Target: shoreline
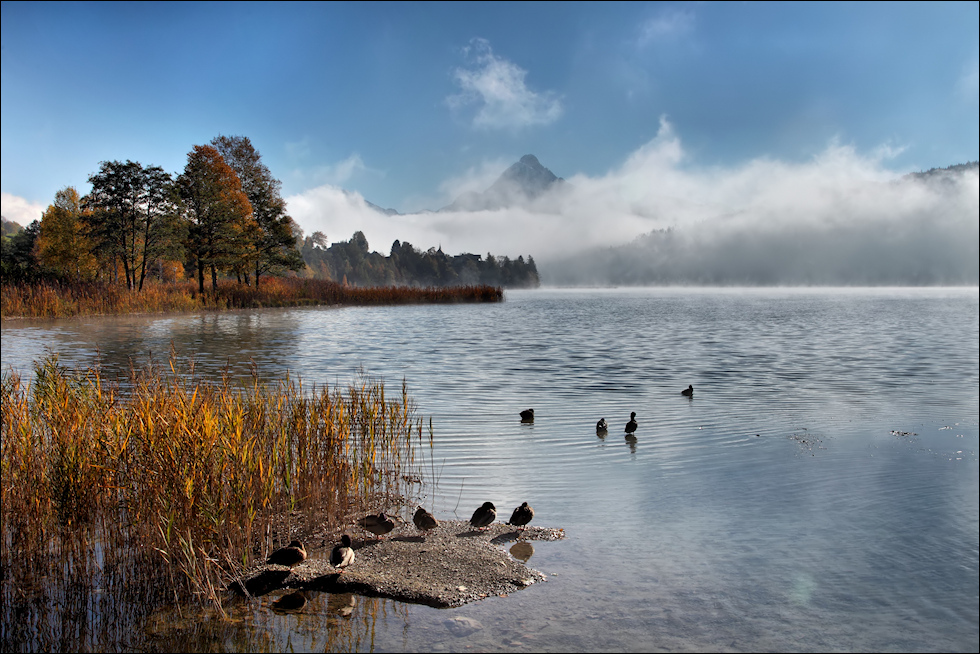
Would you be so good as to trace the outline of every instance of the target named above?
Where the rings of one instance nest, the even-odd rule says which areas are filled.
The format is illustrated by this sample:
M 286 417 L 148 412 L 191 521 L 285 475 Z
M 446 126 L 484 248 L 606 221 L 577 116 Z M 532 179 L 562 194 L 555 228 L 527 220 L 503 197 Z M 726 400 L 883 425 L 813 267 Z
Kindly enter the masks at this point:
M 330 281 L 294 278 L 273 278 L 265 281 L 261 287 L 244 286 L 232 281 L 219 284 L 217 288 L 200 293 L 192 282 L 176 284 L 154 284 L 141 291 L 131 291 L 118 284 L 92 283 L 68 285 L 46 282 L 30 284 L 3 284 L 0 288 L 0 316 L 3 320 L 65 318 L 95 315 L 175 315 L 191 313 L 261 308 L 281 308 L 311 306 L 388 306 L 404 304 L 500 303 L 504 300 L 503 287 L 484 285 L 464 285 L 440 287 L 385 286 L 357 287 Z

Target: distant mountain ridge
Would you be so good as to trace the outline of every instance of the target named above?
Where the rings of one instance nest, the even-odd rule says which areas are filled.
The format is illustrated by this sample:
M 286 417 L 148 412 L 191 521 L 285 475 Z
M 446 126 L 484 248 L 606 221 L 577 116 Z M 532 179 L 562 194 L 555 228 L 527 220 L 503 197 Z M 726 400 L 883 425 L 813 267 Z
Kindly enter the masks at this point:
M 391 208 L 384 208 L 369 201 L 365 199 L 365 203 L 369 206 L 368 207 L 383 214 L 391 216 L 392 215 L 401 215 L 400 212 L 395 209 Z
M 492 210 L 525 205 L 555 188 L 565 185 L 566 181 L 541 164 L 535 155 L 527 154 L 504 171 L 491 186 L 482 192 L 470 191 L 459 196 L 450 204 L 439 209 L 438 212 L 470 212 Z M 980 162 L 975 161 L 949 166 L 945 168 L 933 168 L 925 171 L 909 173 L 902 177 L 928 181 L 938 180 L 945 181 L 952 180 L 959 174 L 971 171 L 977 172 Z M 368 207 L 382 214 L 390 216 L 403 214 L 393 208 L 384 208 L 364 199 Z
M 539 197 L 557 185 L 563 185 L 566 181 L 541 164 L 535 155 L 527 154 L 506 170 L 501 175 L 489 188 L 482 192 L 467 192 L 458 197 L 449 205 L 443 207 L 438 211 L 474 211 L 491 210 L 524 204 Z
M 542 165 L 535 155 L 527 154 L 504 171 L 491 186 L 482 192 L 470 191 L 459 196 L 450 204 L 437 210 L 440 212 L 448 212 L 452 211 L 465 212 L 491 210 L 524 205 L 536 199 L 554 188 L 565 184 L 565 180 Z M 367 206 L 375 211 L 389 216 L 402 214 L 394 208 L 384 208 L 365 199 Z
M 909 173 L 905 177 L 919 180 L 928 181 L 939 179 L 947 179 L 951 180 L 956 175 L 968 172 L 980 173 L 980 161 L 975 161 L 971 162 L 952 165 L 945 168 L 933 168 L 921 172 Z

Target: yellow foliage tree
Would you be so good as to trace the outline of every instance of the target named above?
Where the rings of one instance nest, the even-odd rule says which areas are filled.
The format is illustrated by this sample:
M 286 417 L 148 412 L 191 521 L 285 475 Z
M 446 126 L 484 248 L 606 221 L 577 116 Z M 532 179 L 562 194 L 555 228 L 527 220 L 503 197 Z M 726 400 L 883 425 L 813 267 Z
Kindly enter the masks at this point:
M 99 269 L 98 261 L 92 253 L 92 244 L 84 231 L 83 211 L 79 194 L 74 187 L 69 186 L 57 192 L 54 203 L 49 206 L 42 216 L 37 244 L 39 262 L 44 269 L 57 276 L 71 282 L 92 280 L 97 276 Z

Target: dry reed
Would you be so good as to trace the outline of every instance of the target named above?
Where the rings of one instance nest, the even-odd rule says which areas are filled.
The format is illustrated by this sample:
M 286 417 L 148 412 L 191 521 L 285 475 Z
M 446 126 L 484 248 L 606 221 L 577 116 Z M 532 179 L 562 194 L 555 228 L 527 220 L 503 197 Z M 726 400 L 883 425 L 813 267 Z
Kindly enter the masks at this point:
M 130 637 L 116 624 L 129 624 L 159 605 L 196 597 L 221 612 L 221 589 L 241 570 L 292 538 L 339 525 L 356 512 L 392 505 L 402 495 L 404 479 L 415 477 L 412 437 L 422 438 L 422 423 L 404 384 L 394 398 L 387 397 L 383 382 L 361 376 L 342 389 L 309 388 L 287 377 L 275 383 L 207 381 L 179 369 L 173 354 L 168 366 L 135 371 L 125 383 L 105 381 L 97 368 L 81 373 L 59 367 L 56 356 L 35 364 L 34 382 L 26 386 L 15 372 L 3 373 L 0 508 L 2 518 L 0 640 L 3 651 L 30 649 L 126 649 Z M 93 621 L 108 621 L 99 630 Z
M 201 295 L 195 282 L 167 283 L 149 283 L 140 292 L 127 290 L 124 285 L 98 282 L 73 284 L 49 282 L 0 284 L 0 313 L 3 317 L 58 318 L 87 315 L 142 313 L 171 313 L 209 310 L 316 305 L 375 305 L 425 303 L 494 302 L 503 301 L 503 292 L 500 288 L 486 285 L 423 288 L 402 286 L 372 287 L 354 287 L 323 280 L 269 277 L 264 279 L 259 287 L 242 285 L 231 281 L 223 282 Z

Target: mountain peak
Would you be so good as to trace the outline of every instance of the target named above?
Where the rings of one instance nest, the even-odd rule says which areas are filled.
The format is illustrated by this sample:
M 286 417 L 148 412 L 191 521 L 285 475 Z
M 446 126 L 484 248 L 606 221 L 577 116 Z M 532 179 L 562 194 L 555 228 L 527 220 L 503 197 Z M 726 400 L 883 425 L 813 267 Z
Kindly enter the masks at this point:
M 526 154 L 517 162 L 512 165 L 487 189 L 483 193 L 469 192 L 456 198 L 453 203 L 445 207 L 440 211 L 469 211 L 492 210 L 526 203 L 535 199 L 551 189 L 553 185 L 563 183 L 564 180 L 542 165 L 534 154 Z

